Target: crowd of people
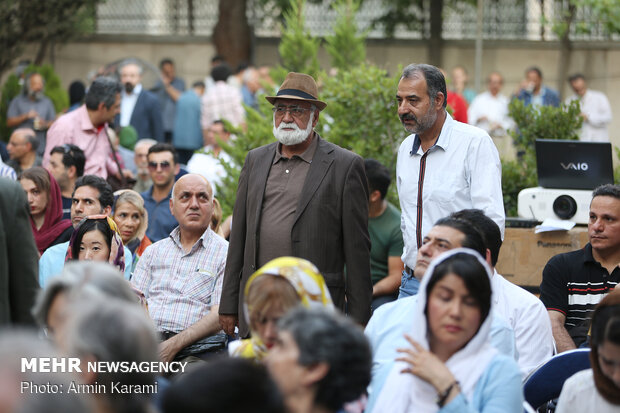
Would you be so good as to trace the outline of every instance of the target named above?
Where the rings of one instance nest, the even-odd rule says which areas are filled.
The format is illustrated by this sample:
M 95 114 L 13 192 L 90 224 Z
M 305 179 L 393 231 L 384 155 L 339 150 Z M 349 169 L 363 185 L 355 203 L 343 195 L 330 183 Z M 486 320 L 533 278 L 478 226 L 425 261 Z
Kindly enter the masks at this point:
M 366 159 L 321 137 L 314 129 L 328 103 L 321 100 L 316 80 L 307 74 L 290 72 L 279 88 L 272 90 L 256 68 L 242 68 L 235 77 L 226 64 L 214 59 L 210 78 L 186 91 L 169 58 L 160 62 L 161 77 L 152 92 L 144 89 L 139 61 L 124 61 L 119 67 L 120 80 L 99 76 L 85 90 L 83 104 L 49 122 L 39 113 L 13 114 L 9 151 L 15 167 L 0 179 L 0 321 L 5 329 L 0 340 L 0 404 L 10 411 L 48 411 L 160 412 L 521 412 L 524 408 L 523 382 L 555 355 L 579 347 L 590 348 L 591 367 L 567 380 L 557 410 L 609 412 L 620 410 L 620 185 L 602 185 L 593 191 L 588 228 L 589 242 L 583 249 L 553 257 L 543 271 L 540 298 L 509 282 L 496 270 L 505 227 L 500 158 L 491 136 L 510 129 L 500 73 L 489 74 L 489 91 L 477 96 L 467 86 L 466 70 L 455 67 L 451 91 L 440 68 L 424 64 L 406 65 L 395 89 L 398 116 L 407 134 L 397 154 L 396 184 L 401 210 L 387 201 L 391 172 L 375 159 Z M 239 125 L 245 123 L 242 102 L 254 107 L 260 87 L 273 107 L 273 143 L 249 151 L 242 167 L 232 216 L 225 220 L 213 189 L 224 173 L 218 161 L 227 156 L 218 143 L 231 138 L 223 120 Z M 543 86 L 541 70 L 532 67 L 517 97 L 532 105 L 559 104 L 557 93 Z M 78 359 L 82 371 L 49 373 L 25 370 L 17 358 L 66 357 Z M 582 115 L 596 130 L 602 109 L 589 111 L 587 102 L 601 102 L 603 95 L 586 89 L 584 76 L 576 75 L 569 80 L 582 104 Z M 95 362 L 176 366 L 180 369 L 91 370 L 85 367 Z M 41 99 L 38 78 L 32 75 L 15 111 Z M 57 384 L 65 392 L 31 390 L 46 383 Z M 17 120 L 39 119 L 34 131 Z M 597 140 L 603 135 L 590 131 L 584 139 Z

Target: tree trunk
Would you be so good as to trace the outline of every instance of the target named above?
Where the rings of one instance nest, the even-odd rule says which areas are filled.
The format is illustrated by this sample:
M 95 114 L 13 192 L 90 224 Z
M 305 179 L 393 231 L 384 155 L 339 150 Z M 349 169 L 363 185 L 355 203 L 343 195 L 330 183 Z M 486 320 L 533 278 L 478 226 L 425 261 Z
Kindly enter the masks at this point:
M 249 62 L 251 55 L 251 29 L 246 14 L 247 0 L 219 0 L 219 18 L 213 32 L 213 40 L 218 54 L 224 57 L 227 63 L 233 68 L 242 62 Z
M 35 59 L 34 64 L 38 66 L 42 65 L 44 59 L 46 54 L 48 45 L 50 40 L 46 37 L 40 41 L 38 50 Z
M 432 0 L 430 3 L 430 36 L 428 46 L 428 55 L 429 63 L 440 68 L 442 64 L 442 26 L 443 18 L 442 14 L 443 8 L 443 0 Z
M 573 2 L 569 2 L 569 12 L 566 16 L 565 25 L 565 31 L 560 39 L 560 52 L 558 64 L 556 87 L 560 95 L 560 98 L 563 99 L 564 92 L 563 94 L 564 87 L 568 74 L 572 52 L 572 43 L 569 36 L 571 27 L 576 13 L 576 7 Z

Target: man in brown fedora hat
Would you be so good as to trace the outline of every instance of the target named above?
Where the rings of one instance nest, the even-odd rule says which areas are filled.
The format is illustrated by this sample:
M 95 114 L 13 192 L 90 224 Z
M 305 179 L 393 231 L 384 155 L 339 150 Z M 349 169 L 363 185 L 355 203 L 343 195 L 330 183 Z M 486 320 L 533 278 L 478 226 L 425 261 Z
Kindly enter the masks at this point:
M 274 105 L 273 132 L 278 141 L 249 151 L 239 179 L 219 314 L 222 327 L 230 335 L 238 323 L 240 337 L 246 337 L 249 333 L 247 322 L 244 318 L 243 299 L 246 280 L 258 269 L 272 259 L 282 256 L 294 256 L 307 259 L 318 267 L 324 277 L 335 305 L 344 311 L 346 302 L 346 310 L 357 322 L 364 323 L 369 319 L 372 290 L 370 275 L 370 242 L 367 228 L 368 210 L 368 191 L 363 159 L 359 156 L 324 140 L 313 130 L 326 103 L 319 100 L 316 81 L 309 75 L 290 72 L 276 95 L 265 98 Z

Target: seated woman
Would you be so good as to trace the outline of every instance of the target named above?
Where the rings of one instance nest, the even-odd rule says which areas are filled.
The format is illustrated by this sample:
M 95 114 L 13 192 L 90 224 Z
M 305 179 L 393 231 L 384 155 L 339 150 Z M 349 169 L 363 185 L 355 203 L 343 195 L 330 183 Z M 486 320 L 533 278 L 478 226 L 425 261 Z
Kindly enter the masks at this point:
M 41 167 L 32 167 L 22 172 L 19 177 L 19 181 L 27 195 L 30 211 L 30 220 L 31 226 L 39 254 L 42 254 L 48 247 L 61 243 L 66 242 L 70 237 L 73 230 L 70 220 L 63 220 L 62 201 L 61 192 L 59 186 L 56 181 L 47 170 Z
M 474 250 L 459 248 L 445 253 L 435 259 L 421 282 L 415 312 L 411 315 L 412 327 L 411 334 L 405 336 L 411 347 L 398 350 L 402 355 L 388 368 L 374 372 L 367 412 L 490 412 L 515 413 L 523 411 L 523 400 L 519 368 L 513 359 L 501 354 L 491 346 L 489 336 L 491 324 L 491 271 L 481 257 Z
M 250 277 L 245 288 L 245 310 L 251 332 L 251 338 L 230 343 L 228 352 L 232 355 L 261 361 L 277 339 L 277 321 L 291 309 L 299 305 L 309 308 L 315 306 L 333 309 L 333 304 L 323 277 L 315 266 L 307 260 L 293 257 L 281 257 L 268 262 Z
M 124 247 L 116 225 L 113 219 L 105 215 L 92 215 L 84 218 L 77 226 L 72 234 L 65 261 L 82 260 L 90 260 L 110 263 L 123 273 L 125 268 L 124 251 Z
M 146 232 L 148 224 L 148 214 L 144 206 L 144 200 L 138 193 L 132 190 L 124 190 L 122 191 L 117 191 L 118 196 L 115 202 L 113 218 L 118 227 L 123 244 L 129 248 L 133 255 L 132 272 L 145 249 L 152 244 L 151 240 L 146 236 Z
M 620 291 L 617 287 L 599 303 L 593 314 L 591 324 L 591 344 L 590 361 L 592 368 L 576 373 L 565 382 L 559 398 L 556 413 L 571 412 L 590 412 L 603 413 L 620 412 Z

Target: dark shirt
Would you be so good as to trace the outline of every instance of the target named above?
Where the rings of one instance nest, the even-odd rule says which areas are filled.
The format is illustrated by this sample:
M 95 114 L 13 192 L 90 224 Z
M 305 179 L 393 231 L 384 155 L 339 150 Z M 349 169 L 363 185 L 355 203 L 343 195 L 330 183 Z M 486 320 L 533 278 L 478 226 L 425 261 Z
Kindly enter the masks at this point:
M 150 240 L 154 243 L 169 236 L 172 231 L 178 224 L 177 220 L 171 213 L 169 205 L 169 200 L 172 195 L 171 191 L 168 196 L 157 203 L 152 197 L 153 187 L 148 190 L 140 195 L 144 198 L 145 208 L 148 213 L 148 228 L 146 234 Z
M 7 164 L 7 165 L 13 168 L 18 175 L 24 171 L 21 167 L 20 162 L 16 159 L 11 159 L 5 163 Z M 36 155 L 35 160 L 32 166 L 32 167 L 37 166 L 41 166 L 42 164 L 42 157 L 38 155 Z
M 62 202 L 63 214 L 62 219 L 71 219 L 70 213 L 71 211 L 72 202 L 72 198 L 66 198 L 62 195 Z
M 52 102 L 48 97 L 44 96 L 37 100 L 31 100 L 28 96 L 21 94 L 14 98 L 10 103 L 7 113 L 7 118 L 17 117 L 29 112 L 31 110 L 35 110 L 41 119 L 47 121 L 53 121 L 56 117 L 56 113 Z M 40 155 L 43 155 L 45 149 L 46 137 L 46 130 L 34 130 L 39 141 L 39 145 L 36 152 Z M 21 123 L 14 129 L 21 128 L 29 128 L 34 129 L 34 119 L 28 118 Z
M 173 130 L 176 108 L 176 103 L 167 92 L 160 78 L 152 90 L 158 97 L 162 114 L 162 118 L 164 131 L 169 132 Z M 180 92 L 185 92 L 185 82 L 176 76 L 171 82 L 171 86 Z
M 540 298 L 548 310 L 558 311 L 566 316 L 565 327 L 578 348 L 586 341 L 589 329 L 592 312 L 597 304 L 620 282 L 620 268 L 616 267 L 611 274 L 594 259 L 591 246 L 589 242 L 583 249 L 557 255 L 550 259 L 543 271 L 543 276 L 540 288 L 541 292 Z
M 267 180 L 262 207 L 260 222 L 258 252 L 258 263 L 259 267 L 273 259 L 282 256 L 292 256 L 291 234 L 299 198 L 317 146 L 318 139 L 313 135 L 313 140 L 309 147 L 300 155 L 294 155 L 291 159 L 281 156 L 281 144 L 278 144 L 273 162 Z

